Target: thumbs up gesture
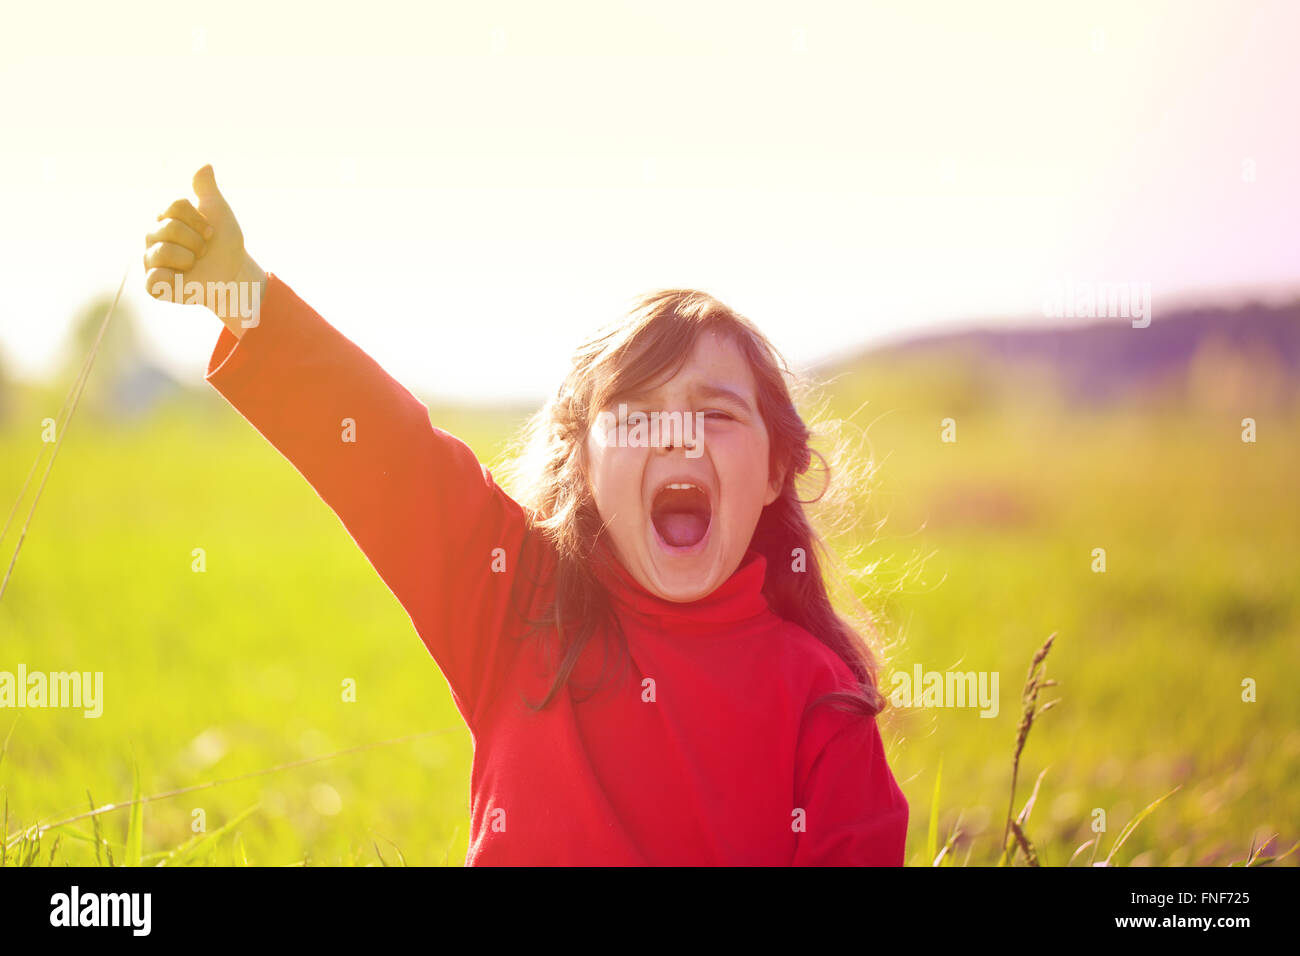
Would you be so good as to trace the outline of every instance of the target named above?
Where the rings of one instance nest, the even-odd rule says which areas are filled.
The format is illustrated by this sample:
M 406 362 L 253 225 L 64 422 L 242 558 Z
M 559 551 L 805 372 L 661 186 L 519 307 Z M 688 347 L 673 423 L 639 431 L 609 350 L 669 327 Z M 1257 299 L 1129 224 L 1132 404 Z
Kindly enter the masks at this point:
M 255 308 L 250 310 L 249 303 L 257 304 L 265 290 L 266 276 L 245 250 L 243 234 L 228 202 L 218 189 L 212 167 L 207 164 L 196 172 L 191 183 L 198 207 L 187 198 L 176 199 L 157 217 L 157 226 L 147 233 L 144 260 L 146 288 L 153 298 L 187 304 L 201 303 L 218 315 L 237 336 L 255 323 Z

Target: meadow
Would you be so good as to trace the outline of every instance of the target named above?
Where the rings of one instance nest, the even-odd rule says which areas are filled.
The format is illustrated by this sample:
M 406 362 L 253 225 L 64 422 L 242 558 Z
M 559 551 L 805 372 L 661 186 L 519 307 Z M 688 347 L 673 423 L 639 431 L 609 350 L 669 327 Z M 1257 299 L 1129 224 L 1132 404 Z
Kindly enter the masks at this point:
M 1033 654 L 1054 634 L 1041 701 L 1060 701 L 1035 721 L 1019 764 L 1017 811 L 1043 775 L 1025 831 L 1043 865 L 1067 865 L 1104 812 L 1098 861 L 1145 806 L 1169 795 L 1130 835 L 1111 862 L 1122 865 L 1225 865 L 1288 849 L 1300 835 L 1300 696 L 1295 693 L 1300 646 L 1300 418 L 1293 407 L 1260 414 L 1259 441 L 1242 442 L 1239 407 L 1193 407 L 1159 390 L 1105 407 L 1075 408 L 1030 375 L 1009 384 L 995 369 L 883 362 L 856 365 L 828 387 L 829 412 L 848 417 L 875 458 L 876 481 L 854 490 L 853 526 L 834 545 L 858 566 L 873 569 L 861 596 L 882 615 L 892 670 L 998 672 L 1001 707 L 991 719 L 974 708 L 892 708 L 881 719 L 893 769 L 911 804 L 908 864 L 927 865 L 946 842 L 945 862 L 988 865 L 1000 859 L 1025 677 Z M 0 781 L 12 864 L 25 826 L 67 818 L 107 803 L 294 766 L 149 802 L 92 816 L 45 832 L 35 861 L 254 864 L 460 865 L 467 850 L 471 741 L 438 670 L 403 611 L 332 514 L 291 466 L 207 386 L 135 424 L 84 416 L 73 421 L 0 608 L 0 669 L 103 671 L 105 712 L 97 719 L 57 709 L 0 710 Z M 41 418 L 55 414 L 63 394 L 26 392 L 0 432 L 0 501 L 7 513 L 39 448 Z M 433 408 L 433 422 L 465 439 L 484 461 L 493 462 L 524 413 Z M 317 756 L 410 736 L 417 737 L 314 761 Z M 941 441 L 941 420 L 952 417 L 957 441 Z M 355 681 L 356 701 L 343 701 L 343 681 Z M 203 548 L 205 571 L 193 571 L 194 549 Z M 1096 571 L 1096 548 L 1105 549 L 1105 573 Z

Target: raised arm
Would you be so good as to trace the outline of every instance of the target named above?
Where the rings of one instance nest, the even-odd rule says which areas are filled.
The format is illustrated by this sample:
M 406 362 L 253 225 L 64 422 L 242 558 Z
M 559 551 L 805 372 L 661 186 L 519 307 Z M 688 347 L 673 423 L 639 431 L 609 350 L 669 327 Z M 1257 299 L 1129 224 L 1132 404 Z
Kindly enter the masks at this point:
M 523 511 L 495 482 L 464 443 L 431 424 L 426 406 L 316 312 L 275 274 L 264 274 L 256 309 L 228 310 L 205 377 L 298 470 L 335 513 L 410 616 L 416 630 L 446 675 L 460 710 L 472 729 L 494 694 L 516 644 L 504 636 L 510 589 L 527 533 Z M 202 251 L 190 263 L 178 252 L 156 254 L 155 267 L 194 271 L 205 264 Z M 235 275 L 256 274 L 241 258 Z M 199 236 L 205 223 L 198 218 L 189 230 Z M 202 170 L 195 182 L 202 212 Z

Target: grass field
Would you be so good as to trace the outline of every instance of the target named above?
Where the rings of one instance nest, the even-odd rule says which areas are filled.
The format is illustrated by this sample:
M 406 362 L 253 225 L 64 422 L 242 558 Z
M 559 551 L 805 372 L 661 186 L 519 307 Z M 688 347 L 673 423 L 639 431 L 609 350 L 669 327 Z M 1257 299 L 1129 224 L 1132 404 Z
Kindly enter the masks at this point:
M 922 864 L 934 852 L 928 832 L 939 764 L 937 843 L 959 829 L 949 860 L 996 862 L 1001 846 L 1023 682 L 1032 653 L 1057 634 L 1046 668 L 1059 704 L 1035 722 L 1020 767 L 1017 810 L 1046 770 L 1027 830 L 1044 864 L 1064 865 L 1104 810 L 1103 858 L 1123 826 L 1152 801 L 1178 788 L 1135 832 L 1115 859 L 1119 864 L 1223 864 L 1244 859 L 1252 843 L 1277 834 L 1274 850 L 1300 840 L 1300 501 L 1300 415 L 1262 415 L 1258 443 L 1240 441 L 1240 410 L 1186 412 L 1152 402 L 1076 414 L 1043 392 L 994 403 L 972 386 L 941 388 L 896 367 L 862 370 L 836 383 L 832 408 L 864 425 L 880 466 L 878 486 L 860 500 L 860 560 L 875 560 L 893 644 L 888 668 L 998 672 L 1001 709 L 992 719 L 973 709 L 893 709 L 883 721 L 894 770 L 912 806 L 907 861 Z M 10 734 L 0 773 L 10 832 L 132 796 L 136 766 L 145 795 L 201 784 L 408 734 L 426 736 L 147 803 L 141 857 L 148 863 L 191 840 L 196 809 L 213 838 L 171 861 L 266 864 L 461 864 L 466 852 L 471 744 L 441 676 L 399 605 L 304 479 L 210 389 L 209 393 L 138 426 L 74 419 L 0 610 L 0 669 L 103 671 L 105 705 L 99 720 L 66 710 L 0 710 L 0 738 Z M 7 512 L 39 447 L 39 423 L 62 399 L 29 397 L 0 435 L 0 501 Z M 504 415 L 438 412 L 434 419 L 491 461 L 518 420 Z M 45 834 L 42 863 L 61 834 L 54 862 L 95 863 L 94 829 L 89 818 Z M 128 811 L 96 817 L 117 863 L 128 858 Z M 940 442 L 940 420 L 952 415 L 958 441 Z M 1092 571 L 1094 548 L 1106 549 L 1106 573 Z M 340 699 L 344 679 L 356 681 L 356 703 Z M 1255 702 L 1241 700 L 1246 678 L 1258 684 Z M 192 571 L 195 548 L 204 548 L 206 572 Z

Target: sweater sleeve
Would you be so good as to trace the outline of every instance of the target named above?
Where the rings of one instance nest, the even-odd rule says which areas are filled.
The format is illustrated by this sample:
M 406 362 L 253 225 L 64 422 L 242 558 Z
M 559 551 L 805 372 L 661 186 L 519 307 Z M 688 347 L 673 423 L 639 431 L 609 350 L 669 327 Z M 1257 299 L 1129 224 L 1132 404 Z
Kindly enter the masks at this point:
M 798 805 L 806 810 L 806 829 L 797 836 L 794 865 L 845 866 L 903 866 L 909 807 L 887 763 L 881 736 L 875 719 L 843 713 L 828 707 L 817 708 L 807 740 L 820 742 L 800 751 Z
M 427 407 L 295 294 L 279 277 L 269 274 L 257 322 L 239 338 L 223 327 L 204 378 L 289 460 L 336 515 L 407 612 L 417 632 L 445 675 L 461 714 L 473 730 L 501 680 L 513 645 L 503 634 L 516 557 L 521 554 L 527 530 L 523 510 L 496 483 L 463 442 L 432 425 Z

